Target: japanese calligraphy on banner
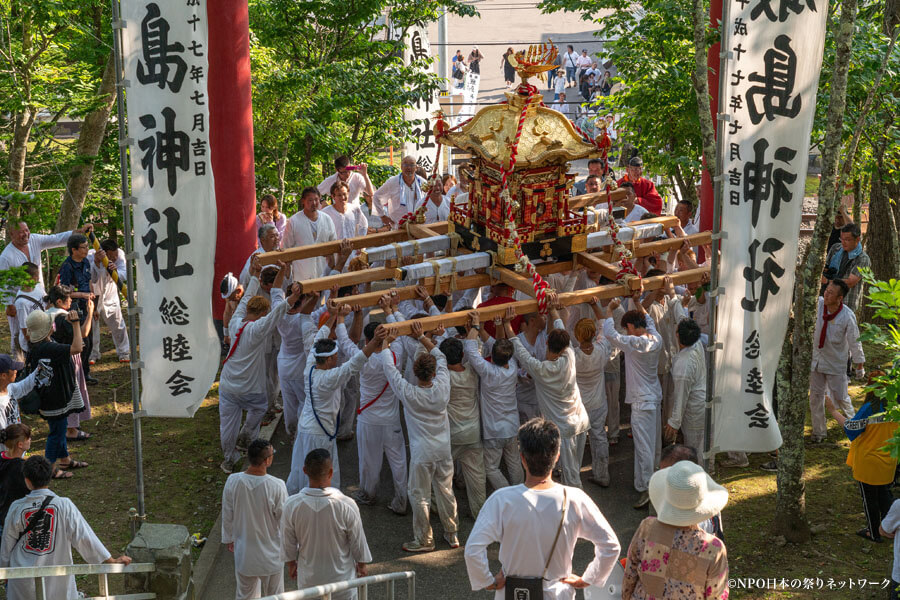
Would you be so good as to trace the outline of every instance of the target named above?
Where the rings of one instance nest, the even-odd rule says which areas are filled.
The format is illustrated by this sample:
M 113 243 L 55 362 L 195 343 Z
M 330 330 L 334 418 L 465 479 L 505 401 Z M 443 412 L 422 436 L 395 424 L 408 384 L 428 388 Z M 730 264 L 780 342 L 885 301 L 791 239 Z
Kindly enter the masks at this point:
M 717 339 L 724 345 L 716 364 L 716 394 L 721 400 L 714 408 L 713 446 L 718 450 L 769 451 L 781 446 L 781 435 L 771 407 L 775 375 L 790 313 L 810 137 L 823 52 L 827 4 L 826 0 L 732 0 L 724 49 L 730 51 L 722 81 L 721 103 L 727 115 L 720 141 L 724 146 L 724 193 L 722 199 L 722 229 L 728 236 L 722 240 L 721 284 L 726 293 L 719 303 Z
M 122 35 L 125 70 L 132 190 L 135 199 L 134 218 L 138 302 L 142 310 L 139 339 L 142 363 L 142 407 L 151 416 L 191 417 L 205 397 L 215 377 L 220 355 L 218 338 L 213 325 L 211 299 L 216 233 L 216 207 L 209 151 L 209 116 L 207 102 L 207 74 L 208 70 L 206 0 L 161 1 L 121 0 L 121 13 L 126 25 Z
M 437 96 L 434 94 L 407 107 L 404 112 L 405 121 L 420 121 L 413 129 L 414 141 L 404 143 L 403 152 L 404 156 L 410 155 L 416 158 L 416 162 L 428 172 L 432 169 L 436 151 L 436 145 L 433 129 L 434 113 L 440 108 Z M 409 65 L 414 61 L 430 57 L 430 46 L 426 31 L 420 28 L 413 28 L 408 31 L 404 55 L 404 62 Z
M 457 116 L 456 125 L 475 116 L 476 107 L 480 85 L 480 73 L 473 73 L 470 69 L 466 74 L 465 82 L 463 90 L 463 104 Z

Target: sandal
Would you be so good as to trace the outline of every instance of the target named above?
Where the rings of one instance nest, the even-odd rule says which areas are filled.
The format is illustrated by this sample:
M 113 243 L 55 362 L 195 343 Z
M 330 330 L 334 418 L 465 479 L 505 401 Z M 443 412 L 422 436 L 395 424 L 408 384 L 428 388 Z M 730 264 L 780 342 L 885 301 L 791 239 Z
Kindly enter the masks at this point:
M 86 462 L 72 459 L 67 463 L 59 463 L 59 470 L 73 470 L 78 469 L 85 468 L 89 466 Z
M 69 479 L 73 477 L 73 473 L 60 469 L 58 469 L 53 472 L 52 479 Z
M 856 532 L 856 535 L 875 543 L 881 543 L 881 537 L 876 538 L 872 537 L 872 536 L 867 527 L 865 527 Z
M 91 438 L 92 435 L 82 430 L 78 430 L 78 434 L 73 437 L 66 436 L 67 442 L 85 441 Z

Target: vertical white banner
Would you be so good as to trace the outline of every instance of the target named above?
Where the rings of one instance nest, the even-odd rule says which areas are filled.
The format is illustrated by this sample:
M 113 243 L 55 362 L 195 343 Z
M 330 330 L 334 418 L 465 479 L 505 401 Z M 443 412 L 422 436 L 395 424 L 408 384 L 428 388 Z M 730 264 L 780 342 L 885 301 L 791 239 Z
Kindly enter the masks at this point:
M 716 395 L 720 400 L 714 407 L 713 447 L 718 451 L 769 451 L 781 446 L 781 435 L 772 410 L 772 396 L 777 366 L 791 308 L 810 137 L 823 52 L 828 6 L 826 0 L 799 0 L 795 2 L 764 0 L 735 0 L 730 2 L 725 51 L 729 52 L 719 105 L 727 116 L 720 142 L 724 149 L 722 230 L 727 236 L 722 242 L 721 284 L 725 289 L 724 299 L 720 300 L 717 337 L 723 345 L 716 364 Z
M 436 156 L 436 142 L 434 138 L 433 125 L 434 120 L 433 113 L 440 108 L 437 94 L 433 94 L 409 106 L 404 111 L 404 117 L 406 121 L 421 121 L 413 128 L 414 140 L 404 143 L 402 152 L 404 156 L 410 155 L 415 157 L 417 164 L 430 173 Z M 420 60 L 431 56 L 430 44 L 425 29 L 416 27 L 409 30 L 404 53 L 404 61 L 407 65 L 416 60 Z
M 192 417 L 214 381 L 220 357 L 219 341 L 213 325 L 211 300 L 216 233 L 216 205 L 209 147 L 207 24 L 206 0 L 160 1 L 122 0 L 123 40 L 132 188 L 137 279 L 138 304 L 141 309 L 139 339 L 142 368 L 142 408 L 151 416 Z
M 480 73 L 473 73 L 470 69 L 466 74 L 465 82 L 463 90 L 463 104 L 457 116 L 455 125 L 472 118 L 477 110 L 477 102 L 480 85 Z

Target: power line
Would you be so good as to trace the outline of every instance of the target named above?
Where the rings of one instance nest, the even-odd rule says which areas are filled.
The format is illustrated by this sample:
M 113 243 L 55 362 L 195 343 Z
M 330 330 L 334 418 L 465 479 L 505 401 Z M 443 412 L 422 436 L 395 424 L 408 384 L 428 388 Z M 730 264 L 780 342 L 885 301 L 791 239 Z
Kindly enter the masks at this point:
M 436 42 L 429 42 L 429 46 L 466 46 L 470 45 L 485 46 L 519 46 L 548 43 L 548 40 L 544 40 L 528 41 L 511 41 L 499 42 L 477 41 L 449 42 L 444 43 Z M 553 45 L 558 46 L 562 46 L 578 44 L 590 44 L 605 43 L 612 40 L 605 38 L 593 38 L 584 40 L 564 40 L 554 41 Z

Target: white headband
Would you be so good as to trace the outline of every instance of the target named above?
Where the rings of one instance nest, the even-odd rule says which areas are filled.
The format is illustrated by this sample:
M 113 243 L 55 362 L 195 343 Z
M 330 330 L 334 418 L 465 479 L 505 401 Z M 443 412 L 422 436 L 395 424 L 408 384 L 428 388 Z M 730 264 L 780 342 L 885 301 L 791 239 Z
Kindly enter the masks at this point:
M 238 279 L 230 272 L 223 277 L 221 288 L 222 298 L 226 299 L 230 297 L 238 287 Z
M 331 351 L 327 352 L 323 352 L 315 351 L 313 355 L 317 358 L 326 358 L 337 354 L 338 349 L 336 345 Z

